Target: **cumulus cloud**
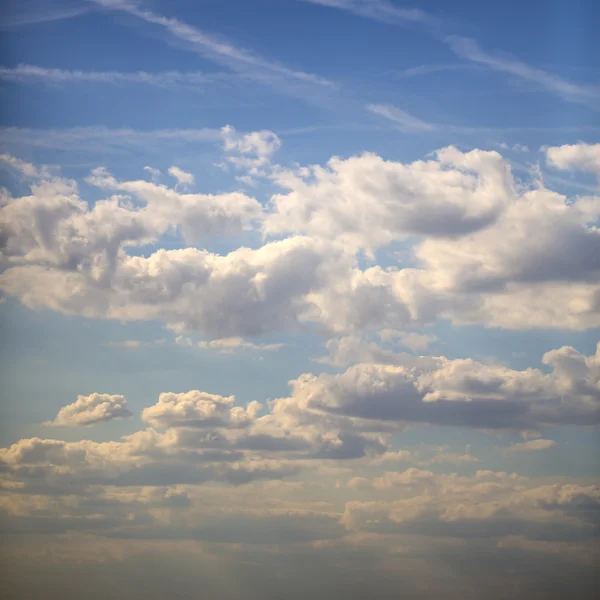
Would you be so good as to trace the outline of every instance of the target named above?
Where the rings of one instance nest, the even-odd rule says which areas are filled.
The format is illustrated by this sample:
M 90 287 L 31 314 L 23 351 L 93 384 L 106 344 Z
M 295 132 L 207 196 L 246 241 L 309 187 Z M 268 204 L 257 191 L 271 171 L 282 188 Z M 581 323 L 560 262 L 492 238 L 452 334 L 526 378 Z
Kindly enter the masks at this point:
M 446 147 L 434 159 L 407 164 L 388 161 L 370 154 L 294 171 L 270 167 L 270 176 L 290 193 L 274 195 L 266 211 L 256 199 L 237 193 L 216 195 L 183 193 L 151 181 L 120 181 L 103 169 L 95 169 L 88 182 L 116 195 L 87 207 L 73 181 L 45 176 L 32 185 L 32 195 L 7 200 L 0 209 L 2 255 L 8 267 L 0 277 L 0 288 L 29 306 L 101 318 L 158 320 L 179 331 L 196 331 L 210 339 L 239 338 L 311 325 L 330 335 L 355 335 L 383 330 L 405 331 L 396 341 L 417 352 L 433 340 L 411 330 L 439 319 L 509 328 L 536 327 L 586 328 L 600 325 L 599 234 L 594 225 L 600 210 L 597 198 L 579 198 L 574 201 L 545 188 L 518 184 L 500 154 L 476 150 L 465 153 Z M 254 249 L 240 248 L 222 256 L 189 247 L 179 250 L 158 250 L 147 256 L 129 256 L 127 246 L 148 244 L 178 227 L 186 244 L 197 244 L 211 235 L 237 232 L 262 224 L 265 233 L 287 236 Z M 233 157 L 264 165 L 279 144 L 271 135 L 240 135 L 227 129 Z M 357 257 L 362 250 L 372 253 L 400 240 L 412 241 L 413 265 L 359 267 Z
M 125 418 L 133 415 L 126 407 L 127 402 L 125 397 L 121 395 L 114 395 L 94 393 L 87 396 L 80 395 L 75 402 L 61 408 L 54 420 L 45 423 L 46 425 L 55 426 L 88 426 L 120 418 Z
M 598 368 L 600 345 L 595 355 L 587 357 L 568 347 L 546 353 L 542 361 L 552 367 L 553 372 L 548 374 L 536 369 L 518 371 L 501 366 L 485 365 L 469 359 L 449 360 L 443 357 L 410 357 L 404 365 L 400 359 L 397 364 L 357 364 L 340 374 L 303 375 L 292 383 L 292 395 L 274 402 L 274 413 L 304 414 L 308 418 L 318 419 L 320 415 L 331 415 L 371 421 L 375 430 L 378 424 L 410 422 L 467 427 L 532 430 L 541 424 L 592 424 L 600 421 L 600 375 Z
M 585 171 L 600 174 L 600 144 L 589 144 L 580 142 L 575 144 L 544 148 L 548 164 L 558 169 L 566 170 Z
M 251 403 L 246 410 L 240 407 L 234 407 L 235 398 L 233 396 L 225 397 L 195 390 L 183 394 L 161 393 L 157 404 L 142 411 L 142 420 L 155 428 L 164 428 L 181 426 L 205 428 L 216 427 L 246 427 L 254 420 L 260 407 L 258 402 Z
M 393 241 L 411 236 L 455 237 L 484 228 L 492 224 L 515 195 L 509 169 L 498 153 L 477 151 L 464 154 L 450 148 L 438 153 L 436 160 L 420 161 L 409 164 L 384 160 L 373 153 L 347 159 L 331 158 L 326 167 L 312 166 L 298 173 L 283 171 L 273 175 L 278 184 L 290 192 L 273 196 L 274 211 L 267 218 L 264 225 L 266 233 L 305 232 L 331 239 L 337 236 L 353 248 L 363 248 L 372 251 Z

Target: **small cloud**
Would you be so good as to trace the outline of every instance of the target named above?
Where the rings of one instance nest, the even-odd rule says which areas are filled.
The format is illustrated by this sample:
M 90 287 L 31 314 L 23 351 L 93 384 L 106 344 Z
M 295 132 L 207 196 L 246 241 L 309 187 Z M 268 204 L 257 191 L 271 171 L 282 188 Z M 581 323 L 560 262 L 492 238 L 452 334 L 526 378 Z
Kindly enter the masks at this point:
M 232 354 L 237 352 L 246 350 L 253 351 L 266 351 L 268 352 L 280 350 L 284 344 L 256 344 L 247 341 L 239 337 L 235 337 L 223 338 L 215 340 L 194 342 L 189 338 L 180 336 L 175 339 L 177 344 L 188 347 L 195 347 L 206 350 L 213 350 L 219 353 L 226 354 Z
M 168 169 L 168 174 L 177 179 L 178 183 L 182 185 L 193 185 L 195 182 L 194 176 L 191 174 L 184 171 L 178 167 L 173 166 Z
M 93 393 L 88 396 L 79 395 L 75 403 L 62 407 L 54 420 L 45 422 L 44 425 L 51 426 L 90 426 L 99 423 L 121 418 L 126 418 L 133 415 L 126 407 L 126 398 L 121 395 L 114 395 Z
M 390 329 L 386 329 L 379 332 L 380 339 L 384 342 L 393 343 L 397 343 L 413 351 L 414 352 L 426 350 L 433 342 L 437 341 L 437 337 L 435 335 L 427 334 L 422 334 L 414 332 L 407 332 Z
M 144 346 L 155 346 L 164 344 L 167 341 L 164 339 L 160 339 L 147 342 L 143 342 L 139 340 L 129 340 L 114 342 L 110 342 L 105 345 L 108 347 L 113 347 L 129 349 L 138 349 Z
M 512 444 L 508 449 L 508 452 L 515 453 L 537 451 L 549 449 L 556 446 L 556 442 L 552 440 L 542 439 L 535 439 L 524 442 Z
M 145 166 L 143 169 L 151 174 L 151 179 L 154 183 L 155 182 L 159 181 L 162 176 L 162 172 L 158 169 L 149 166 Z
M 376 104 L 371 104 L 366 107 L 368 111 L 392 121 L 401 130 L 407 132 L 420 132 L 433 131 L 437 129 L 435 125 L 424 121 L 399 108 L 388 105 Z

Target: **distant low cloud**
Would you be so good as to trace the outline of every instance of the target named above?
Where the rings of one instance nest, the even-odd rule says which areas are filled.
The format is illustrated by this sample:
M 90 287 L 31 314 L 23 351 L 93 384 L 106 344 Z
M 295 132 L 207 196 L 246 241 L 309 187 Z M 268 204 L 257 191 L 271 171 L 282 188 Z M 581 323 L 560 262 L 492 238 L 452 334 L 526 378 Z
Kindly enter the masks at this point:
M 517 453 L 526 452 L 532 452 L 550 449 L 556 446 L 556 442 L 552 440 L 542 439 L 536 439 L 523 442 L 516 443 L 509 447 L 509 452 Z

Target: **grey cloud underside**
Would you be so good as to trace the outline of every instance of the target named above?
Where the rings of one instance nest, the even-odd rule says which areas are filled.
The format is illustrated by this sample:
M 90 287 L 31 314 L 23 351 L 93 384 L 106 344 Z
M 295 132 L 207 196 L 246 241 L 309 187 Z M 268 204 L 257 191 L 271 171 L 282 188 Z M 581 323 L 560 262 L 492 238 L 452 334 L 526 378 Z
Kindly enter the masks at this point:
M 471 360 L 419 357 L 399 353 L 397 365 L 357 364 L 340 374 L 303 375 L 291 383 L 291 396 L 271 401 L 265 414 L 262 405 L 253 401 L 245 407 L 236 406 L 234 396 L 226 397 L 195 390 L 184 393 L 162 393 L 156 404 L 142 410 L 142 421 L 151 426 L 114 442 L 99 443 L 86 440 L 74 442 L 38 438 L 24 439 L 0 451 L 3 478 L 7 487 L 18 485 L 32 493 L 53 495 L 80 492 L 97 485 L 127 486 L 193 484 L 216 481 L 238 485 L 261 479 L 282 479 L 325 461 L 373 460 L 390 449 L 390 434 L 401 429 L 407 422 L 484 429 L 533 430 L 550 425 L 592 425 L 600 423 L 600 344 L 595 355 L 585 357 L 567 346 L 544 354 L 543 362 L 553 370 L 549 374 L 536 369 L 517 371 L 501 366 L 484 365 Z M 125 406 L 124 397 L 93 394 L 60 411 L 57 419 L 81 425 L 89 424 L 90 407 L 105 406 L 107 398 L 117 406 Z

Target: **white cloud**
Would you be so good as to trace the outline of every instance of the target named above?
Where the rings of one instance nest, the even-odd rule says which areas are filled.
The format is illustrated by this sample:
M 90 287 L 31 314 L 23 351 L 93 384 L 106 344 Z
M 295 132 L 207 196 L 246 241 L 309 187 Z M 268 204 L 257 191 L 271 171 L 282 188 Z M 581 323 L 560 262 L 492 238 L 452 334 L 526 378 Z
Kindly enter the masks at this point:
M 576 144 L 566 145 L 555 147 L 544 147 L 548 164 L 558 169 L 567 170 L 585 171 L 600 174 L 600 144 L 588 144 L 581 142 Z
M 177 179 L 178 183 L 184 185 L 189 185 L 187 184 L 193 185 L 195 182 L 194 176 L 191 174 L 184 171 L 178 167 L 173 166 L 168 169 L 168 173 L 173 177 Z
M 471 62 L 497 71 L 506 73 L 537 85 L 569 101 L 582 103 L 596 110 L 600 96 L 600 87 L 574 83 L 556 75 L 513 58 L 489 54 L 481 49 L 475 40 L 457 35 L 448 35 L 444 33 L 445 26 L 440 20 L 422 10 L 399 8 L 387 0 L 303 0 L 316 4 L 320 4 L 351 12 L 363 17 L 387 23 L 403 25 L 410 22 L 423 25 L 428 33 L 433 37 L 444 42 L 458 56 Z
M 518 453 L 544 450 L 552 448 L 556 446 L 556 442 L 552 440 L 542 439 L 536 439 L 520 443 L 516 443 L 509 447 L 509 451 Z
M 367 110 L 372 113 L 383 117 L 395 123 L 401 131 L 414 132 L 435 131 L 438 127 L 432 123 L 428 123 L 414 116 L 399 108 L 388 105 L 374 104 L 367 105 Z
M 47 167 L 38 168 L 31 163 L 27 162 L 5 153 L 6 154 L 0 154 L 0 163 L 5 165 L 18 172 L 25 177 L 30 178 L 37 178 L 49 175 Z
M 267 211 L 255 199 L 241 193 L 215 195 L 182 193 L 158 183 L 139 180 L 121 182 L 103 169 L 95 169 L 87 182 L 119 194 L 98 202 L 91 208 L 79 197 L 75 182 L 48 176 L 33 184 L 31 196 L 7 199 L 0 211 L 4 229 L 3 256 L 9 267 L 0 276 L 0 287 L 29 306 L 50 308 L 71 314 L 126 320 L 158 320 L 179 331 L 198 331 L 207 339 L 242 338 L 316 323 L 328 335 L 361 335 L 369 331 L 414 329 L 442 318 L 461 324 L 476 323 L 508 328 L 539 327 L 581 328 L 599 326 L 598 283 L 600 238 L 594 224 L 600 211 L 598 200 L 590 197 L 572 200 L 532 182 L 527 185 L 515 181 L 506 162 L 498 153 L 475 150 L 464 153 L 452 147 L 437 151 L 435 159 L 405 164 L 370 155 L 330 160 L 327 167 L 299 168 L 294 172 L 270 165 L 271 177 L 289 193 L 275 194 Z M 158 250 L 148 256 L 128 256 L 126 246 L 151 243 L 178 225 L 187 244 L 197 244 L 213 234 L 234 234 L 262 222 L 265 232 L 275 234 L 304 233 L 268 243 L 257 249 L 239 248 L 223 256 L 188 247 L 180 250 Z M 413 267 L 358 267 L 356 255 L 364 248 L 374 257 L 376 251 L 401 240 L 411 244 Z M 238 135 L 228 129 L 233 150 L 252 161 L 267 159 L 279 144 L 271 135 Z M 416 352 L 432 341 L 412 332 L 398 339 Z
M 125 397 L 121 395 L 114 395 L 93 393 L 88 396 L 84 396 L 80 395 L 75 402 L 61 408 L 55 419 L 44 424 L 54 426 L 88 426 L 120 418 L 125 418 L 133 415 L 126 407 L 127 402 Z
M 350 11 L 358 15 L 385 22 L 408 23 L 416 23 L 433 22 L 432 17 L 425 12 L 419 9 L 409 8 L 399 8 L 390 3 L 385 0 L 302 0 L 311 3 Z
M 225 397 L 195 390 L 180 394 L 170 393 L 161 393 L 157 404 L 142 411 L 142 420 L 155 428 L 182 427 L 214 428 L 219 427 L 247 427 L 256 417 L 256 413 L 260 408 L 260 404 L 256 402 L 251 403 L 246 410 L 240 407 L 234 407 L 235 398 L 233 396 Z
M 374 154 L 365 154 L 344 160 L 336 157 L 330 159 L 325 167 L 313 166 L 299 173 L 283 170 L 272 175 L 277 184 L 289 192 L 273 196 L 273 211 L 265 221 L 265 232 L 273 234 L 292 231 L 305 232 L 330 239 L 339 238 L 352 248 L 365 248 L 372 251 L 393 241 L 411 236 L 455 237 L 490 226 L 514 198 L 513 182 L 508 168 L 498 153 L 478 151 L 463 154 L 451 147 L 438 152 L 435 160 L 419 161 L 409 164 L 385 160 Z
M 151 85 L 161 87 L 188 86 L 203 86 L 217 82 L 223 79 L 222 73 L 216 76 L 198 72 L 187 72 L 171 71 L 152 73 L 142 71 L 132 72 L 67 70 L 55 68 L 48 68 L 26 64 L 20 64 L 13 68 L 0 66 L 0 79 L 19 82 L 38 81 L 50 84 L 56 84 L 76 82 L 103 83 L 110 84 L 135 83 Z
M 600 98 L 600 88 L 571 82 L 559 76 L 529 65 L 516 59 L 491 55 L 482 50 L 475 40 L 459 36 L 446 36 L 445 41 L 452 50 L 459 56 L 475 63 L 483 65 L 491 69 L 506 73 L 535 84 L 570 101 L 582 103 L 596 109 Z
M 270 352 L 280 350 L 284 344 L 273 344 L 261 343 L 257 344 L 243 339 L 239 337 L 233 337 L 204 341 L 200 341 L 195 343 L 189 338 L 181 336 L 176 337 L 176 343 L 184 346 L 195 347 L 208 350 L 214 350 L 219 353 L 226 354 L 231 354 L 246 350 L 260 352 Z
M 200 30 L 195 27 L 176 18 L 170 18 L 140 7 L 136 3 L 119 0 L 92 0 L 107 9 L 125 12 L 149 24 L 161 27 L 177 39 L 184 42 L 191 51 L 198 52 L 212 60 L 242 74 L 243 77 L 265 83 L 293 91 L 294 85 L 303 84 L 310 86 L 310 89 L 335 87 L 333 82 L 313 74 L 289 68 L 273 61 L 268 60 L 255 53 L 236 46 L 226 40 L 222 36 L 218 37 Z

